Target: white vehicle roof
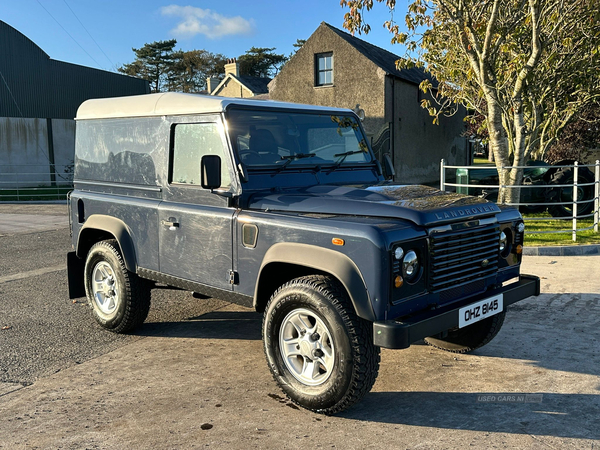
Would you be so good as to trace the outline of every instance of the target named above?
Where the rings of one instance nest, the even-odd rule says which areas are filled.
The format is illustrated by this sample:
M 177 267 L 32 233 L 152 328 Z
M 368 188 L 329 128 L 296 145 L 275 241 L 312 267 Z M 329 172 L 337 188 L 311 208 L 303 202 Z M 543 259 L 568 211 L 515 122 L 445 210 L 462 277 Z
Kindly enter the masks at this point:
M 267 100 L 258 100 L 222 97 L 206 95 L 167 92 L 161 93 L 131 96 L 88 100 L 82 103 L 78 109 L 76 120 L 112 118 L 182 115 L 224 112 L 229 105 L 237 105 L 253 107 L 286 108 L 315 111 L 349 113 L 350 109 L 317 106 Z

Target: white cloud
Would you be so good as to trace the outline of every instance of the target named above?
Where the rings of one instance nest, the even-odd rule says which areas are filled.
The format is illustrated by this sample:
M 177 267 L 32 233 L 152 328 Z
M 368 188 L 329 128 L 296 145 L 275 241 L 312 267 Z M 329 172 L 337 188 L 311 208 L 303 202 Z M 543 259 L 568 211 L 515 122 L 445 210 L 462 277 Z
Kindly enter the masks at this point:
M 175 28 L 170 31 L 176 36 L 183 38 L 190 38 L 198 34 L 202 34 L 211 39 L 214 39 L 229 35 L 246 35 L 251 34 L 254 30 L 254 23 L 253 19 L 247 20 L 240 16 L 231 17 L 227 17 L 208 9 L 203 9 L 191 6 L 170 5 L 161 8 L 162 15 L 167 16 L 173 16 L 182 19 Z

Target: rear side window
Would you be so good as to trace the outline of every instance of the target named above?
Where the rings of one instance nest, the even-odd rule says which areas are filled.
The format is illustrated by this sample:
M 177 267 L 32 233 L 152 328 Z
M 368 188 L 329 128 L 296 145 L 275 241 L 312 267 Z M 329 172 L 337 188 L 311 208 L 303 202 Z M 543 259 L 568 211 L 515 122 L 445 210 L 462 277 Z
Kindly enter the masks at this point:
M 229 173 L 225 149 L 219 127 L 216 123 L 193 123 L 191 124 L 176 124 L 174 128 L 173 139 L 172 166 L 170 179 L 172 183 L 194 185 L 201 185 L 201 175 L 200 166 L 202 155 L 218 155 L 221 159 L 221 187 L 229 187 L 231 183 L 231 178 Z
M 77 122 L 75 165 L 75 179 L 127 184 L 156 186 L 160 184 L 156 168 L 160 164 L 164 155 L 162 150 L 166 144 L 166 137 L 159 118 L 125 118 L 118 119 L 82 120 Z

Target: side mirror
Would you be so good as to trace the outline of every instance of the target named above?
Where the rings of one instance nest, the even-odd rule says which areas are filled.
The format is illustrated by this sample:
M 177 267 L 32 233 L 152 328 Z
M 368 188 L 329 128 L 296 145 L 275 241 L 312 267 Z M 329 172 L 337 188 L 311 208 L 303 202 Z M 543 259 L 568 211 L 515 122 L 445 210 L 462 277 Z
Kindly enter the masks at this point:
M 202 188 L 211 190 L 219 188 L 221 185 L 221 158 L 217 155 L 206 155 L 201 158 L 201 184 Z
M 388 179 L 393 179 L 395 175 L 395 171 L 393 163 L 389 153 L 384 153 L 383 158 L 384 166 L 385 178 Z

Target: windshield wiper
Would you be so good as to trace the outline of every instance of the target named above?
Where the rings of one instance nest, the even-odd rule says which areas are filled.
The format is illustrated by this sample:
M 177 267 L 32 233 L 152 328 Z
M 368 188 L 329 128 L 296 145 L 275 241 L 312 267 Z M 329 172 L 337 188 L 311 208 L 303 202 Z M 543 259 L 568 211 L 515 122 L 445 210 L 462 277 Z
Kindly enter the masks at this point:
M 293 160 L 307 158 L 312 157 L 317 155 L 314 153 L 298 153 L 293 155 L 285 156 L 281 156 L 281 160 L 288 160 L 286 164 L 292 161 Z
M 281 156 L 281 160 L 286 160 L 286 161 L 278 170 L 275 174 L 279 173 L 284 169 L 294 160 L 295 160 L 312 157 L 317 155 L 314 153 L 300 153 L 296 154 L 287 156 Z
M 357 150 L 355 151 L 348 151 L 343 153 L 335 154 L 334 153 L 334 157 L 341 157 L 341 159 L 335 163 L 335 164 L 330 170 L 327 174 L 332 172 L 340 166 L 348 156 L 361 153 L 365 153 L 364 152 L 363 150 Z

